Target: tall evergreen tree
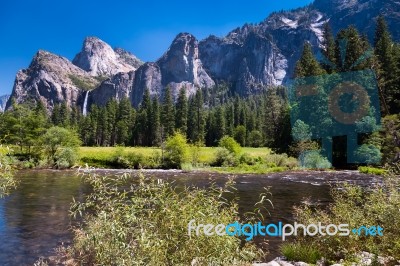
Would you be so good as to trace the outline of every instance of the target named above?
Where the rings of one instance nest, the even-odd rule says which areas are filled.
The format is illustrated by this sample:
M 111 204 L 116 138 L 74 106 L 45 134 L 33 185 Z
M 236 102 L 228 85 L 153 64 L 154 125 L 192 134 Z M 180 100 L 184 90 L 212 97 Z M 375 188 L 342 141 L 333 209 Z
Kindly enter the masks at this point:
M 371 67 L 371 60 L 360 60 L 365 53 L 369 48 L 369 44 L 365 40 L 359 33 L 354 26 L 350 26 L 349 28 L 340 30 L 336 37 L 336 42 L 335 54 L 336 62 L 338 67 L 338 71 L 343 72 L 358 70 L 362 70 Z
M 219 106 L 215 109 L 214 117 L 215 121 L 215 140 L 216 142 L 220 140 L 226 133 L 226 132 L 225 111 L 223 107 Z
M 135 144 L 138 145 L 146 146 L 150 146 L 152 145 L 151 140 L 151 115 L 152 107 L 149 88 L 144 91 L 143 99 L 140 105 L 140 106 L 137 118 L 137 122 L 135 126 Z
M 190 101 L 189 107 L 188 124 L 188 137 L 192 143 L 204 143 L 205 137 L 205 114 L 203 104 L 202 90 L 198 89 L 194 97 Z
M 152 102 L 152 107 L 150 119 L 151 119 L 151 145 L 154 146 L 159 146 L 162 140 L 161 138 L 161 134 L 160 115 L 160 111 L 158 99 L 155 97 Z
M 176 122 L 176 129 L 180 131 L 181 133 L 186 135 L 187 129 L 188 106 L 188 102 L 185 88 L 181 88 L 179 92 L 179 93 L 176 105 L 176 119 L 175 124 Z
M 129 142 L 129 138 L 132 125 L 131 123 L 132 119 L 132 107 L 130 102 L 128 98 L 124 97 L 118 104 L 118 108 L 116 120 L 116 144 L 123 145 L 127 145 Z
M 389 109 L 390 110 L 384 110 L 393 113 L 400 113 L 400 89 L 399 80 L 400 71 L 396 56 L 397 56 L 397 51 L 396 47 L 393 42 L 384 19 L 383 16 L 380 16 L 377 21 L 377 26 L 375 34 L 374 42 L 375 46 L 375 54 L 379 62 L 377 71 L 378 75 L 379 83 L 382 90 L 383 95 L 383 105 L 387 104 Z
M 309 42 L 304 43 L 304 48 L 301 56 L 299 60 L 296 65 L 295 72 L 295 77 L 299 78 L 313 76 L 318 76 L 324 74 L 325 72 L 321 67 L 319 63 L 314 56 L 312 52 L 312 48 Z
M 336 64 L 335 55 L 335 39 L 333 34 L 332 29 L 329 23 L 325 23 L 323 27 L 323 38 L 322 47 L 323 45 L 322 53 L 325 58 L 326 61 L 327 59 L 327 62 L 322 62 L 322 66 L 328 73 L 332 73 Z
M 162 121 L 164 131 L 167 137 L 172 135 L 174 134 L 175 124 L 175 117 L 174 102 L 172 96 L 171 88 L 168 85 L 165 90 L 163 102 Z

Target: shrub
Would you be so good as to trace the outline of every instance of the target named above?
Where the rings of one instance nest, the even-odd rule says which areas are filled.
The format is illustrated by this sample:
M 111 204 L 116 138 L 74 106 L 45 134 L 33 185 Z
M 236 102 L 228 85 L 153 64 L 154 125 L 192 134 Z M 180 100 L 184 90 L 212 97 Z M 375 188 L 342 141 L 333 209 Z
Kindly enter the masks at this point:
M 112 156 L 110 160 L 113 167 L 120 168 L 129 168 L 130 164 L 129 160 L 128 159 L 124 153 L 124 148 L 122 147 L 117 147 L 117 148 Z
M 378 164 L 381 162 L 382 156 L 379 150 L 379 149 L 372 145 L 364 144 L 358 148 L 356 149 L 355 154 L 357 160 L 362 163 L 371 164 Z
M 239 159 L 236 155 L 225 148 L 218 148 L 216 154 L 216 159 L 213 165 L 216 166 L 237 166 L 239 163 Z
M 124 156 L 126 159 L 129 168 L 139 169 L 143 168 L 146 161 L 143 155 L 138 153 L 133 152 L 129 152 Z
M 78 155 L 76 151 L 77 150 L 70 147 L 64 147 L 66 148 L 62 148 L 58 149 L 55 155 L 55 166 L 58 168 L 69 168 L 75 165 L 78 161 Z
M 400 207 L 400 186 L 398 177 L 388 177 L 380 184 L 371 189 L 366 189 L 353 185 L 346 184 L 342 189 L 332 189 L 331 193 L 333 198 L 333 202 L 328 209 L 313 208 L 313 207 L 306 205 L 296 208 L 297 222 L 304 224 L 308 224 L 321 222 L 323 225 L 347 223 L 350 229 L 362 226 L 380 226 L 385 229 L 383 236 L 375 237 L 351 234 L 345 237 L 341 236 L 307 237 L 300 238 L 302 244 L 318 246 L 325 258 L 333 260 L 346 259 L 350 259 L 359 252 L 366 251 L 381 256 L 391 256 L 398 260 L 400 259 L 400 229 L 398 225 L 400 218 L 399 205 Z
M 286 160 L 284 165 L 286 165 L 284 166 L 290 169 L 293 169 L 299 166 L 299 164 L 298 159 L 297 159 L 293 157 L 288 157 Z
M 277 154 L 271 153 L 266 156 L 266 162 L 272 165 L 282 167 L 280 166 L 285 166 L 285 163 L 288 158 L 289 157 L 285 154 Z
M 332 167 L 331 163 L 329 162 L 327 158 L 323 157 L 318 151 L 306 151 L 308 152 L 303 152 L 300 156 L 299 160 L 302 167 L 310 169 L 328 169 Z
M 239 160 L 240 164 L 253 165 L 257 162 L 257 158 L 255 158 L 251 157 L 248 153 L 244 153 L 240 156 Z
M 260 147 L 264 144 L 263 143 L 262 141 L 263 137 L 261 132 L 257 130 L 254 130 L 250 132 L 248 139 L 248 145 L 251 147 Z
M 288 155 L 284 153 L 285 154 L 277 154 L 271 153 L 266 156 L 265 159 L 268 164 L 279 167 L 286 167 L 292 169 L 298 166 L 298 161 L 297 159 L 292 157 L 288 157 Z
M 227 149 L 227 150 L 235 155 L 236 155 L 240 154 L 241 150 L 241 148 L 240 144 L 236 142 L 234 138 L 227 136 L 225 136 L 221 138 L 219 142 L 219 147 Z
M 321 254 L 318 249 L 312 245 L 309 245 L 305 243 L 286 243 L 281 246 L 281 251 L 283 256 L 284 256 L 290 261 L 300 261 L 313 264 L 316 264 L 317 260 L 321 259 Z
M 12 166 L 12 160 L 13 159 L 8 156 L 9 151 L 9 147 L 4 147 L 0 145 L 0 198 L 8 194 L 11 189 L 16 187 L 17 183 L 17 182 L 14 177 Z
M 86 198 L 84 203 L 75 203 L 72 208 L 75 215 L 84 211 L 84 226 L 75 230 L 74 242 L 70 252 L 81 265 L 190 265 L 194 263 L 198 265 L 235 265 L 249 263 L 260 258 L 263 254 L 252 241 L 242 245 L 240 238 L 228 236 L 220 236 L 188 235 L 188 224 L 193 218 L 197 223 L 210 224 L 227 224 L 238 219 L 238 206 L 236 202 L 224 200 L 221 196 L 224 191 L 231 190 L 232 181 L 222 188 L 212 187 L 208 189 L 184 188 L 177 190 L 170 184 L 161 180 L 157 180 L 139 175 L 139 181 L 133 185 L 129 186 L 130 176 L 124 175 L 113 178 L 91 174 L 86 176 L 86 180 L 93 186 L 93 193 Z M 120 191 L 119 187 L 126 187 L 128 191 Z
M 77 133 L 71 130 L 60 127 L 50 127 L 45 133 L 39 140 L 39 144 L 43 154 L 48 163 L 56 166 L 69 164 L 69 162 L 75 161 L 78 155 L 78 148 L 81 143 Z
M 361 166 L 359 167 L 358 168 L 359 172 L 361 173 L 377 175 L 382 175 L 386 173 L 386 171 L 385 169 L 369 167 L 367 166 Z
M 240 146 L 245 146 L 246 136 L 246 128 L 242 125 L 238 126 L 237 126 L 234 131 L 234 140 L 238 142 Z
M 182 164 L 188 162 L 188 155 L 189 147 L 185 136 L 179 132 L 176 132 L 174 135 L 169 137 L 166 142 L 165 151 L 165 162 L 167 167 L 176 168 L 180 168 Z

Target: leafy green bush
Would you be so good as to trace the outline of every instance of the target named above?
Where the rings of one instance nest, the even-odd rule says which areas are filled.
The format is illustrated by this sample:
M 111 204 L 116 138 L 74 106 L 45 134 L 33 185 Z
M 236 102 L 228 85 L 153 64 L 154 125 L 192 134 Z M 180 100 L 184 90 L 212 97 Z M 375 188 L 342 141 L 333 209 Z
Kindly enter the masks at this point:
M 320 260 L 322 256 L 318 249 L 312 245 L 310 245 L 303 243 L 286 243 L 281 246 L 281 251 L 282 255 L 286 257 L 288 261 L 300 261 L 313 264 L 316 264 L 317 260 Z
M 124 157 L 129 168 L 139 169 L 144 168 L 146 161 L 143 155 L 138 153 L 132 152 L 130 152 L 123 156 Z
M 273 153 L 266 155 L 266 162 L 270 164 L 272 164 L 276 166 L 284 166 L 286 161 L 288 158 L 289 157 L 285 154 L 276 154 Z
M 187 143 L 186 137 L 181 133 L 177 131 L 174 135 L 169 137 L 166 142 L 165 149 L 165 163 L 167 167 L 176 168 L 180 168 L 182 164 L 188 162 L 188 158 L 189 146 Z
M 298 161 L 296 158 L 290 157 L 289 158 L 287 154 L 278 154 L 273 153 L 266 155 L 265 160 L 267 163 L 273 166 L 278 167 L 286 167 L 290 169 L 292 169 L 298 166 Z
M 239 155 L 241 151 L 241 147 L 239 143 L 236 142 L 234 138 L 227 136 L 225 136 L 221 138 L 219 142 L 219 147 L 227 149 L 227 150 L 235 155 Z
M 299 164 L 298 159 L 297 159 L 293 157 L 288 157 L 286 160 L 284 165 L 286 165 L 284 166 L 290 169 L 293 169 L 299 166 Z
M 336 235 L 335 236 L 313 237 L 300 237 L 300 243 L 304 245 L 308 245 L 312 244 L 318 248 L 325 258 L 332 260 L 346 259 L 350 259 L 359 252 L 366 251 L 381 256 L 391 256 L 398 260 L 400 259 L 400 227 L 397 225 L 400 220 L 400 186 L 398 177 L 387 177 L 382 184 L 378 185 L 371 190 L 348 184 L 341 190 L 333 189 L 331 193 L 333 198 L 333 203 L 325 210 L 319 208 L 315 210 L 313 207 L 306 205 L 296 208 L 297 222 L 304 224 L 308 224 L 321 222 L 323 225 L 347 223 L 350 229 L 362 226 L 380 226 L 385 229 L 383 236 L 372 237 L 363 235 L 359 236 L 354 234 L 345 237 Z
M 8 147 L 4 147 L 0 145 L 0 198 L 8 194 L 10 190 L 11 189 L 16 187 L 17 183 L 17 182 L 14 177 L 12 166 L 12 160 L 8 155 L 9 151 L 10 151 Z
M 303 152 L 300 156 L 300 165 L 305 168 L 312 169 L 328 169 L 332 167 L 331 163 L 329 162 L 327 158 L 323 157 L 318 151 L 306 151 L 308 152 Z
M 59 127 L 50 127 L 45 133 L 39 140 L 39 145 L 44 156 L 44 157 L 50 165 L 71 167 L 76 161 L 78 156 L 78 147 L 80 146 L 81 142 L 76 132 L 65 128 Z
M 213 166 L 237 166 L 239 163 L 239 159 L 236 155 L 225 148 L 218 148 L 216 152 L 216 159 L 214 163 L 213 162 Z
M 240 238 L 228 236 L 222 236 L 188 235 L 188 224 L 193 218 L 197 223 L 210 224 L 227 224 L 238 219 L 238 204 L 233 201 L 226 201 L 221 195 L 231 189 L 231 180 L 224 188 L 211 187 L 210 189 L 184 188 L 178 191 L 172 185 L 161 180 L 157 180 L 140 175 L 137 183 L 129 185 L 133 177 L 124 175 L 113 178 L 91 174 L 85 177 L 93 188 L 93 193 L 87 197 L 83 203 L 75 203 L 72 208 L 74 214 L 84 213 L 84 226 L 75 230 L 74 242 L 70 252 L 78 264 L 83 265 L 192 265 L 242 265 L 261 258 L 264 253 L 251 241 L 242 246 Z M 121 191 L 120 187 L 126 187 L 127 191 Z
M 355 150 L 355 155 L 357 159 L 357 160 L 363 163 L 369 164 L 379 164 L 381 161 L 382 157 L 381 153 L 379 149 L 373 145 L 364 144 Z
M 238 142 L 239 145 L 244 146 L 246 145 L 246 127 L 242 125 L 238 125 L 234 130 L 234 140 Z
M 70 147 L 64 147 L 66 148 L 62 148 L 58 149 L 55 155 L 55 166 L 58 168 L 69 168 L 73 166 L 77 163 L 79 159 L 76 149 L 74 149 Z
M 248 138 L 248 142 L 247 142 L 250 147 L 261 147 L 263 144 L 262 139 L 263 141 L 263 137 L 261 132 L 257 130 L 252 130 L 254 131 L 251 131 Z
M 382 175 L 386 173 L 386 170 L 384 169 L 371 167 L 365 166 L 361 166 L 359 167 L 358 168 L 359 172 L 361 173 L 377 175 Z
M 240 156 L 239 160 L 240 164 L 253 165 L 257 163 L 258 159 L 258 158 L 251 157 L 248 153 L 244 153 Z

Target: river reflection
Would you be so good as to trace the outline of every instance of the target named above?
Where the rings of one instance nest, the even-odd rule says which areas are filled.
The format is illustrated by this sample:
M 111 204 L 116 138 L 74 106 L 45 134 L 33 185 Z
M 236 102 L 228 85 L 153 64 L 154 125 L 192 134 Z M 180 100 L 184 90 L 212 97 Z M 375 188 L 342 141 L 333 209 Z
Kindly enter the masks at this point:
M 54 248 L 63 243 L 70 243 L 72 235 L 69 229 L 72 224 L 69 214 L 69 208 L 73 197 L 78 200 L 82 200 L 89 189 L 73 171 L 31 170 L 25 170 L 17 173 L 20 183 L 17 189 L 9 196 L 0 200 L 0 261 L 0 265 L 10 265 L 14 266 L 31 265 L 41 256 L 46 257 L 54 255 Z M 272 199 L 275 208 L 270 208 L 271 216 L 267 217 L 268 222 L 293 222 L 292 207 L 301 203 L 305 198 L 309 198 L 311 204 L 325 205 L 331 201 L 329 193 L 331 183 L 348 182 L 369 186 L 380 181 L 377 178 L 352 172 L 334 172 L 330 173 L 316 172 L 299 172 L 297 173 L 279 173 L 267 175 L 236 175 L 236 183 L 240 212 L 252 211 L 260 193 L 263 192 L 263 187 L 271 187 Z M 144 174 L 170 180 L 174 180 L 178 186 L 185 185 L 192 185 L 200 187 L 208 186 L 212 179 L 219 185 L 223 185 L 226 182 L 228 175 L 196 172 L 187 173 L 176 171 L 149 171 Z M 277 255 L 278 248 L 281 243 L 279 239 L 270 239 L 271 258 Z M 113 175 L 121 172 L 120 171 L 109 170 L 98 173 Z

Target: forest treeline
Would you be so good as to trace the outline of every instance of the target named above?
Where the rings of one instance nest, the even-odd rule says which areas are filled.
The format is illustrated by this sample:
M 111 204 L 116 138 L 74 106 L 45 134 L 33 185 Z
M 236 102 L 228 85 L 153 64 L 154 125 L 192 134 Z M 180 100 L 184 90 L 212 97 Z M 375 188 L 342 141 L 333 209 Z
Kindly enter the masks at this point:
M 159 146 L 176 131 L 181 132 L 190 143 L 209 146 L 217 146 L 220 139 L 225 135 L 232 136 L 240 145 L 256 147 L 267 146 L 278 152 L 284 152 L 293 154 L 314 145 L 309 143 L 296 144 L 292 141 L 290 118 L 291 108 L 287 98 L 285 86 L 263 88 L 258 94 L 243 98 L 234 94 L 228 84 L 220 84 L 208 90 L 200 89 L 191 97 L 187 97 L 185 88 L 181 89 L 175 100 L 168 86 L 162 98 L 151 98 L 149 90 L 145 90 L 142 103 L 137 109 L 133 108 L 129 99 L 111 100 L 104 106 L 91 105 L 88 114 L 84 117 L 79 107 L 68 108 L 65 102 L 55 106 L 51 114 L 47 113 L 45 108 L 40 101 L 34 106 L 27 104 L 13 104 L 10 110 L 0 115 L 0 134 L 2 142 L 19 146 L 21 150 L 28 152 L 45 129 L 54 126 L 63 127 L 76 130 L 84 146 Z M 400 147 L 400 45 L 392 40 L 383 17 L 379 17 L 374 40 L 372 44 L 352 26 L 340 31 L 334 36 L 328 24 L 324 26 L 324 42 L 320 52 L 323 56 L 323 60 L 315 55 L 310 44 L 305 43 L 302 55 L 296 66 L 294 77 L 304 77 L 369 69 L 374 70 L 378 82 L 383 125 L 381 130 L 364 138 L 363 142 L 376 144 L 383 153 L 386 161 L 399 160 Z M 342 50 L 344 40 L 346 40 L 346 52 L 345 59 Z M 353 64 L 358 60 L 359 64 Z

